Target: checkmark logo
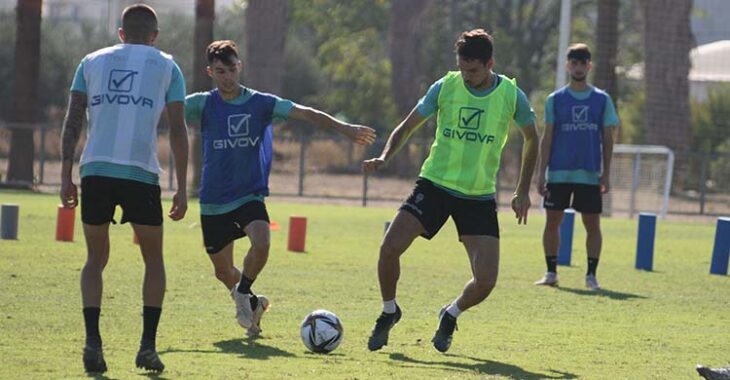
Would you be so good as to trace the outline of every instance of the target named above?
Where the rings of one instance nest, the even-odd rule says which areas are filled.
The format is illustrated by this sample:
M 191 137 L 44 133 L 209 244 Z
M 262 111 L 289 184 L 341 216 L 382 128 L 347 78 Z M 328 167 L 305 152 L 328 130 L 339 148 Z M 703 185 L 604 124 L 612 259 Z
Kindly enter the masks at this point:
M 114 92 L 129 92 L 133 89 L 134 77 L 139 72 L 128 70 L 119 70 L 115 69 L 110 71 L 108 86 L 108 90 Z
M 475 130 L 479 128 L 481 121 L 481 116 L 484 112 L 484 110 L 476 108 L 470 107 L 462 107 L 459 111 L 459 122 L 458 124 L 459 128 Z
M 571 110 L 572 112 L 573 122 L 576 123 L 584 123 L 588 122 L 589 106 L 583 105 L 579 106 L 573 106 Z
M 250 114 L 235 114 L 233 115 L 229 115 L 228 120 L 228 133 L 230 137 L 236 137 L 247 136 L 249 133 L 249 120 L 251 116 Z

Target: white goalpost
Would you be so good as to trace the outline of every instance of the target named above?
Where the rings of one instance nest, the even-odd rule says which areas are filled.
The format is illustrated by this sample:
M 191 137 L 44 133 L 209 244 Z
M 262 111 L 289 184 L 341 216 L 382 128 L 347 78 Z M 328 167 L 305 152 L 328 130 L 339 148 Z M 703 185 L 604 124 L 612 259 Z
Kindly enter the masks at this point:
M 674 153 L 668 147 L 655 145 L 632 145 L 616 144 L 614 148 L 611 169 L 611 190 L 607 196 L 611 197 L 610 201 L 605 203 L 610 204 L 609 212 L 627 212 L 631 218 L 639 212 L 653 212 L 665 219 L 668 211 L 674 164 Z

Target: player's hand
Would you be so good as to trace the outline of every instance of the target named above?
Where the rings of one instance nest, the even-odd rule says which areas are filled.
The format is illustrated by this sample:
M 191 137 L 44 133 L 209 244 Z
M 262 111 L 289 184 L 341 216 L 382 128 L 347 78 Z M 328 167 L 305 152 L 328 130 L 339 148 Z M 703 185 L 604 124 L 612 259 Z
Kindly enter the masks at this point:
M 537 190 L 540 195 L 544 197 L 547 193 L 547 189 L 545 180 L 546 179 L 542 178 L 538 181 L 537 188 Z
M 527 219 L 528 211 L 531 205 L 531 202 L 528 194 L 515 193 L 512 198 L 511 205 L 519 224 L 527 224 Z
M 610 180 L 608 175 L 605 174 L 600 177 L 600 186 L 601 194 L 605 194 L 609 192 L 610 188 Z
M 362 165 L 362 169 L 364 173 L 372 173 L 377 171 L 384 166 L 385 166 L 385 162 L 383 159 L 379 158 L 374 158 L 367 160 L 363 161 Z
M 183 219 L 186 213 L 187 209 L 187 194 L 184 192 L 176 192 L 173 198 L 173 203 L 168 215 L 172 220 L 177 221 Z
M 358 125 L 354 125 L 350 124 L 348 130 L 348 137 L 354 142 L 361 145 L 368 145 L 372 144 L 375 140 L 376 134 L 375 130 L 369 127 Z
M 71 179 L 62 179 L 62 182 L 60 192 L 60 196 L 63 207 L 68 208 L 75 208 L 78 204 L 78 195 L 77 186 L 73 183 Z

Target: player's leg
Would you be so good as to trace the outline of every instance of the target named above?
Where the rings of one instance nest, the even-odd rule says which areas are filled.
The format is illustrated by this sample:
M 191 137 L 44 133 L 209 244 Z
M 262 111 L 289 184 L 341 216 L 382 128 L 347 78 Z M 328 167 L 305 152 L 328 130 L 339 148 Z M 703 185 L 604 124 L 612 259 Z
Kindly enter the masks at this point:
M 240 277 L 241 281 L 249 281 L 244 288 L 240 283 L 237 290 L 239 294 L 243 290 L 252 311 L 250 327 L 246 330 L 249 336 L 256 336 L 260 334 L 261 330 L 261 319 L 264 313 L 269 307 L 269 302 L 268 297 L 260 294 L 256 295 L 251 289 L 251 286 L 263 269 L 268 259 L 270 248 L 270 226 L 267 216 L 266 220 L 255 220 L 247 224 L 244 230 L 249 238 L 251 245 L 247 254 L 244 260 L 244 268 Z
M 602 210 L 602 200 L 599 186 L 589 185 L 577 185 L 575 193 L 574 206 L 576 210 L 581 212 L 583 225 L 584 225 L 586 232 L 587 269 L 586 276 L 586 287 L 599 291 L 600 287 L 596 278 L 596 271 L 600 258 L 602 247 L 602 235 L 600 225 L 600 218 Z
M 241 272 L 235 266 L 233 260 L 233 256 L 234 242 L 232 241 L 219 251 L 208 255 L 213 265 L 216 278 L 225 286 L 228 291 L 233 292 L 241 276 Z
M 446 352 L 450 347 L 457 320 L 461 313 L 485 300 L 494 288 L 498 277 L 500 248 L 499 241 L 499 229 L 496 210 L 496 204 L 494 200 L 484 201 L 453 199 L 452 216 L 456 224 L 460 239 L 466 250 L 469 259 L 472 278 L 468 281 L 460 295 L 453 301 L 443 307 L 439 313 L 439 324 L 432 340 L 434 347 L 441 352 Z
M 264 203 L 260 201 L 252 201 L 243 205 L 232 213 L 232 217 L 235 224 L 240 230 L 240 236 L 248 236 L 251 244 L 243 262 L 243 266 L 238 280 L 232 295 L 236 303 L 237 313 L 237 320 L 242 327 L 246 328 L 249 335 L 257 335 L 257 324 L 263 311 L 259 309 L 268 307 L 268 298 L 259 302 L 258 297 L 253 294 L 251 287 L 264 267 L 268 259 L 270 244 L 269 217 Z
M 108 180 L 103 177 L 92 176 L 82 178 L 81 185 L 81 210 L 83 227 L 87 250 L 87 258 L 81 273 L 80 281 L 86 337 L 83 359 L 84 367 L 87 372 L 105 372 L 107 368 L 103 357 L 102 340 L 99 330 L 99 323 L 101 303 L 103 291 L 103 271 L 108 262 L 110 249 L 108 231 L 110 222 L 113 218 L 115 205 L 110 195 Z
M 163 255 L 163 243 L 162 210 L 159 186 L 135 181 L 123 180 L 117 180 L 118 185 L 114 189 L 116 198 L 122 208 L 123 212 L 121 223 L 130 222 L 138 239 L 145 269 L 142 287 L 143 299 L 143 329 L 140 341 L 140 347 L 135 361 L 137 367 L 151 371 L 161 372 L 165 368 L 156 351 L 156 340 L 157 330 L 161 315 L 166 285 L 166 276 Z
M 424 232 L 424 228 L 418 219 L 411 213 L 401 209 L 391 223 L 381 244 L 378 263 L 378 276 L 383 304 L 383 309 L 376 321 L 368 341 L 368 348 L 372 351 L 378 350 L 388 343 L 389 332 L 400 320 L 402 313 L 396 301 L 396 289 L 400 274 L 400 257 L 417 237 Z
M 429 239 L 434 236 L 443 225 L 448 217 L 444 204 L 444 192 L 434 186 L 431 182 L 424 180 L 418 180 L 412 193 L 399 210 L 385 235 L 381 244 L 378 263 L 378 275 L 383 305 L 383 309 L 375 324 L 368 342 L 368 347 L 371 351 L 378 350 L 388 343 L 389 330 L 400 320 L 402 313 L 396 301 L 396 293 L 397 285 L 400 275 L 400 257 L 420 234 Z
M 568 208 L 571 194 L 571 190 L 567 184 L 547 184 L 548 189 L 544 202 L 544 207 L 546 211 L 546 221 L 542 239 L 546 265 L 547 269 L 545 275 L 539 280 L 534 283 L 537 285 L 543 285 L 554 286 L 558 284 L 557 265 L 557 258 L 560 241 L 560 235 L 559 231 L 564 215 L 564 209 Z

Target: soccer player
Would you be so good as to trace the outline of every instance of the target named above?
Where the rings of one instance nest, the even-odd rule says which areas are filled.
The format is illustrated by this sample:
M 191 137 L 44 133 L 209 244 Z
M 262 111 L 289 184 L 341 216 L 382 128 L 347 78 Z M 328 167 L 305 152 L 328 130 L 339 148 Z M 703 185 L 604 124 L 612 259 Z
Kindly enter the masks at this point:
M 203 161 L 200 190 L 201 223 L 205 248 L 214 267 L 216 278 L 225 285 L 236 305 L 236 318 L 250 337 L 260 334 L 260 320 L 270 301 L 263 295 L 255 295 L 250 288 L 267 262 L 270 244 L 269 217 L 263 200 L 269 193 L 268 180 L 272 159 L 272 120 L 287 118 L 306 121 L 322 128 L 337 131 L 359 144 L 371 144 L 376 137 L 372 128 L 344 123 L 323 112 L 243 86 L 239 80 L 243 68 L 236 44 L 228 39 L 211 43 L 206 50 L 208 76 L 212 77 L 216 88 L 211 91 L 191 94 L 186 97 L 186 116 L 188 123 L 199 122 L 202 137 Z M 241 270 L 234 265 L 233 256 L 234 241 L 248 235 L 250 245 Z
M 78 203 L 77 189 L 72 180 L 72 166 L 85 112 L 89 112 L 87 138 L 80 163 L 81 192 L 81 214 L 88 253 L 86 263 L 81 273 L 81 289 L 86 335 L 83 361 L 86 372 L 105 372 L 107 368 L 103 355 L 99 324 L 102 289 L 102 273 L 110 256 L 109 223 L 114 221 L 115 206 L 122 207 L 121 223 L 130 222 L 138 238 L 145 267 L 143 287 L 143 333 L 135 364 L 140 368 L 157 372 L 165 370 L 155 348 L 156 333 L 165 291 L 165 272 L 162 249 L 163 223 L 158 175 L 160 171 L 156 150 L 158 122 L 162 112 L 166 108 L 170 127 L 170 144 L 175 157 L 177 188 L 168 216 L 173 220 L 181 220 L 187 211 L 186 178 L 188 143 L 184 112 L 185 85 L 182 73 L 171 56 L 156 49 L 153 45 L 158 35 L 158 25 L 155 11 L 147 5 L 137 4 L 124 8 L 119 36 L 122 43 L 96 51 L 84 57 L 77 69 L 71 88 L 69 104 L 62 132 L 62 181 L 60 196 L 64 207 L 75 207 Z
M 378 273 L 383 306 L 383 312 L 377 319 L 368 342 L 368 349 L 375 351 L 388 344 L 389 331 L 401 318 L 402 312 L 396 301 L 396 287 L 400 272 L 400 257 L 419 235 L 431 240 L 451 215 L 455 223 L 459 237 L 465 248 L 471 266 L 472 276 L 459 296 L 440 310 L 438 328 L 432 340 L 434 347 L 441 352 L 446 352 L 450 346 L 457 319 L 461 313 L 483 301 L 494 288 L 498 275 L 499 253 L 499 229 L 495 202 L 496 180 L 502 150 L 506 142 L 510 124 L 514 119 L 523 138 L 522 166 L 516 190 L 511 202 L 518 224 L 526 223 L 530 202 L 528 194 L 537 154 L 537 137 L 534 113 L 526 97 L 513 80 L 492 71 L 495 64 L 492 36 L 480 28 L 461 33 L 455 44 L 456 60 L 459 70 L 450 72 L 433 84 L 414 109 L 392 132 L 380 156 L 363 162 L 363 169 L 366 173 L 375 171 L 386 165 L 410 136 L 432 115 L 437 114 L 435 139 L 412 193 L 400 208 L 386 233 L 380 248 Z
M 592 66 L 590 50 L 587 45 L 579 43 L 571 46 L 567 53 L 566 69 L 570 76 L 570 84 L 548 95 L 545 107 L 545 132 L 541 139 L 538 188 L 539 193 L 544 196 L 544 207 L 546 211 L 546 222 L 543 234 L 543 245 L 548 272 L 534 284 L 553 286 L 558 285 L 557 256 L 560 241 L 559 230 L 565 209 L 571 207 L 581 213 L 583 224 L 587 232 L 586 245 L 588 266 L 585 281 L 586 287 L 593 290 L 601 289 L 595 276 L 601 251 L 602 239 L 600 227 L 600 215 L 602 211 L 602 194 L 608 193 L 613 143 L 612 132 L 619 123 L 613 102 L 607 93 L 587 83 L 587 76 Z

